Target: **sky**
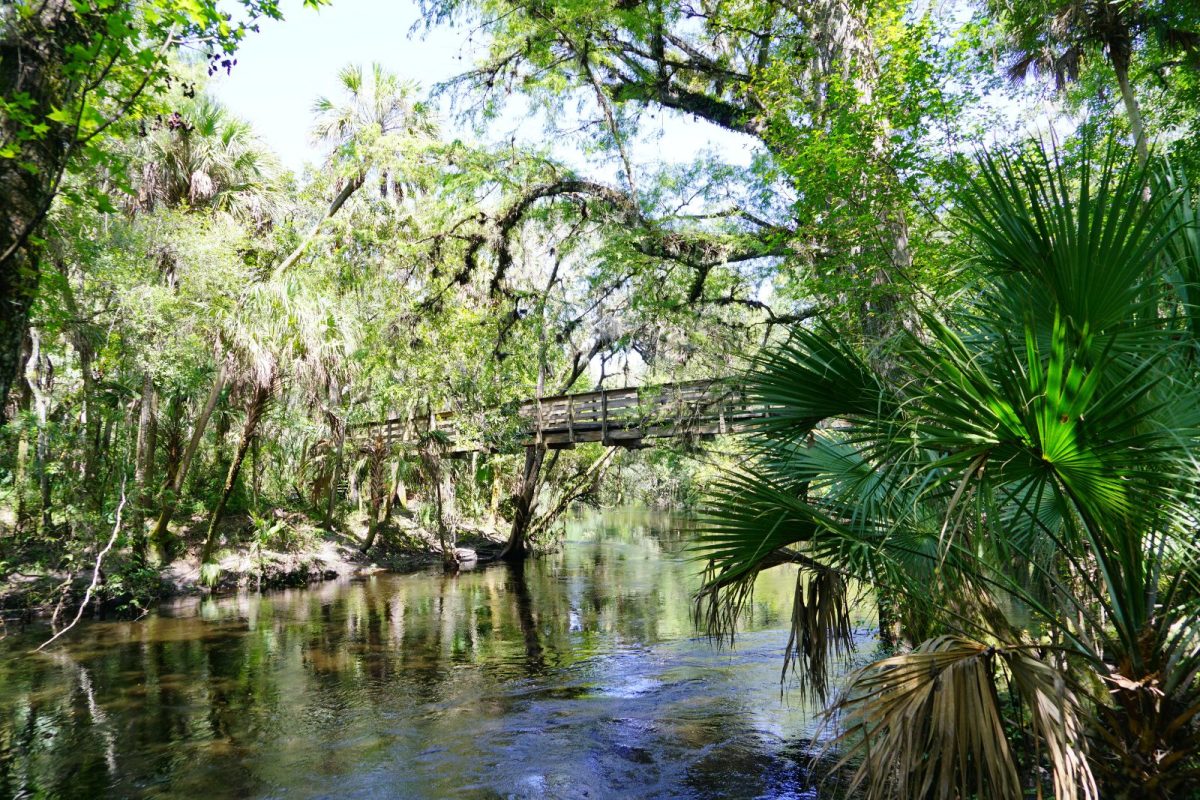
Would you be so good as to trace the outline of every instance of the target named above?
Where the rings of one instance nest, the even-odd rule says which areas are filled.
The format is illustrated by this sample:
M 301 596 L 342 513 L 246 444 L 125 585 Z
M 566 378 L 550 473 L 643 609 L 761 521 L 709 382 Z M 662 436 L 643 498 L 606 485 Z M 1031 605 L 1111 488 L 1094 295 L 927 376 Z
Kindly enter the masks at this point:
M 284 0 L 284 22 L 264 21 L 259 32 L 249 34 L 237 53 L 237 63 L 228 75 L 222 72 L 210 80 L 209 90 L 240 116 L 247 119 L 288 168 L 298 169 L 307 161 L 316 161 L 319 155 L 309 139 L 313 102 L 322 95 L 337 96 L 337 72 L 348 63 L 368 64 L 377 61 L 404 77 L 417 80 L 425 90 L 459 71 L 471 55 L 459 30 L 437 29 L 423 39 L 409 36 L 418 16 L 416 5 L 406 0 L 338 0 L 318 10 L 304 9 L 299 0 Z
M 481 36 L 470 37 L 468 30 L 444 26 L 412 34 L 419 12 L 414 0 L 337 0 L 318 10 L 304 9 L 300 0 L 283 1 L 284 22 L 265 21 L 259 33 L 251 33 L 237 52 L 237 64 L 228 76 L 223 72 L 211 79 L 209 90 L 240 116 L 246 118 L 287 167 L 299 171 L 306 162 L 316 162 L 320 156 L 308 136 L 314 100 L 323 95 L 337 96 L 337 73 L 345 64 L 378 62 L 404 78 L 416 80 L 428 92 L 434 85 L 470 68 L 484 53 Z M 690 161 L 703 150 L 717 150 L 728 163 L 748 164 L 754 143 L 747 138 L 677 116 L 656 114 L 655 130 L 649 130 L 631 147 L 633 160 L 641 164 L 659 162 L 678 163 Z M 545 136 L 542 123 L 512 114 L 484 135 L 498 142 L 516 134 L 518 141 L 541 141 Z M 588 167 L 577 147 L 563 142 L 554 153 L 576 167 Z M 449 108 L 443 106 L 446 124 L 455 135 L 470 135 L 449 120 Z M 611 172 L 611 164 L 595 171 Z

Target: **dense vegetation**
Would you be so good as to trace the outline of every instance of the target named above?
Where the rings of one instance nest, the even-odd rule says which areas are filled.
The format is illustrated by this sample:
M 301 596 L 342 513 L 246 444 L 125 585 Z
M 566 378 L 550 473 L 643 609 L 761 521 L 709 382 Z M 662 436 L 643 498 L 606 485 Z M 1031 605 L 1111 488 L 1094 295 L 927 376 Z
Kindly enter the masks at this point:
M 507 520 L 505 557 L 524 558 L 573 499 L 709 501 L 698 552 L 710 565 L 697 608 L 716 633 L 728 633 L 762 569 L 801 565 L 789 655 L 802 686 L 832 703 L 862 785 L 871 797 L 1188 796 L 1200 769 L 1200 655 L 1195 530 L 1200 247 L 1194 184 L 1200 181 L 1200 12 L 1190 0 L 965 0 L 936 7 L 901 0 L 662 3 L 445 0 L 421 5 L 427 26 L 456 25 L 485 41 L 482 58 L 446 86 L 424 87 L 377 65 L 342 67 L 338 94 L 315 101 L 311 131 L 324 159 L 299 176 L 281 168 L 265 144 L 206 91 L 206 71 L 236 72 L 235 51 L 278 4 L 200 0 L 19 0 L 0 9 L 0 573 L 53 577 L 58 598 L 108 556 L 103 591 L 145 602 L 166 567 L 182 559 L 216 582 L 223 551 L 285 546 L 292 528 L 350 538 L 367 554 L 405 548 L 395 511 L 418 518 L 453 571 L 456 536 L 468 520 Z M 519 401 L 597 387 L 728 375 L 745 371 L 738 384 L 777 414 L 744 441 L 670 443 L 651 454 L 523 446 Z M 827 668 L 847 650 L 850 587 L 871 587 L 888 656 L 860 671 L 836 701 Z M 748 163 L 712 147 L 688 162 L 644 163 L 637 154 L 663 118 L 675 126 L 708 126 L 752 150 Z M 354 434 L 356 424 L 388 417 L 422 421 L 449 408 L 477 451 L 457 459 L 433 425 L 406 449 Z M 546 143 L 491 138 L 491 124 L 518 105 L 547 130 Z

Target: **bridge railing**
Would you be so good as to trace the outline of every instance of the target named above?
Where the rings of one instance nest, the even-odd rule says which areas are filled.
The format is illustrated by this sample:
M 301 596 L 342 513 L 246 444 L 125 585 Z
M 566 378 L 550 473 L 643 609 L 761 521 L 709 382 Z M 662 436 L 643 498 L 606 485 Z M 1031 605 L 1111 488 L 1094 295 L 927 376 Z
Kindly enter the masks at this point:
M 521 403 L 516 413 L 523 422 L 524 445 L 570 446 L 578 442 L 596 442 L 633 446 L 642 439 L 732 433 L 744 430 L 750 421 L 768 416 L 768 408 L 751 403 L 724 380 L 699 380 L 671 384 L 602 390 L 583 393 L 543 397 Z M 452 449 L 464 451 L 486 449 L 461 437 L 460 413 L 446 411 L 427 416 L 391 418 L 383 421 L 350 426 L 351 439 L 382 437 L 385 443 L 412 443 L 433 427 L 453 442 Z

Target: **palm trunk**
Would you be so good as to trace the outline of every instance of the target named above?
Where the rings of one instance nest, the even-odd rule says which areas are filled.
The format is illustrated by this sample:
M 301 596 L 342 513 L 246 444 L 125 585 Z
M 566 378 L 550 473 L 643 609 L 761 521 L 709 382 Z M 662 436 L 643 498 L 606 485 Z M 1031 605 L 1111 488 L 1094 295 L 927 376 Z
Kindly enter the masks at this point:
M 385 503 L 384 495 L 387 484 L 384 471 L 385 459 L 387 451 L 380 437 L 370 445 L 368 461 L 369 478 L 367 524 L 367 534 L 361 550 L 364 554 L 368 553 L 373 546 L 377 536 L 380 520 L 380 511 Z
M 144 560 L 146 551 L 145 516 L 147 506 L 148 464 L 153 461 L 150 430 L 152 426 L 154 389 L 150 374 L 146 373 L 143 383 L 136 440 L 135 458 L 135 499 L 131 516 L 132 548 L 135 559 Z
M 1129 80 L 1129 61 L 1127 56 L 1121 55 L 1110 46 L 1110 59 L 1116 75 L 1127 117 L 1129 121 L 1139 162 L 1143 167 L 1147 164 L 1149 156 L 1145 130 L 1144 120 L 1140 107 Z
M 328 415 L 331 434 L 335 442 L 335 452 L 330 479 L 324 523 L 327 530 L 332 530 L 334 514 L 344 453 L 345 435 L 345 424 L 343 419 L 336 415 L 341 412 L 341 397 L 339 384 L 335 381 L 331 381 L 330 392 L 330 400 L 331 410 Z
M 30 329 L 29 333 L 32 344 L 31 354 L 27 366 L 27 384 L 32 394 L 37 423 L 37 435 L 35 455 L 35 463 L 39 484 L 40 532 L 44 535 L 52 525 L 51 505 L 52 497 L 49 468 L 48 414 L 53 377 L 53 366 L 48 357 L 42 353 L 40 332 L 35 329 Z
M 150 536 L 151 542 L 164 560 L 170 560 L 173 555 L 174 545 L 168 534 L 168 527 L 177 506 L 178 498 L 191 463 L 202 439 L 206 428 L 226 383 L 228 370 L 226 362 L 222 360 L 213 381 L 208 398 L 195 423 L 191 438 L 180 460 L 175 472 L 163 490 L 162 508 L 154 529 Z
M 273 388 L 272 383 L 261 385 L 255 388 L 253 396 L 247 408 L 246 420 L 218 502 L 211 513 L 205 542 L 201 556 L 201 563 L 205 564 L 211 561 L 217 538 L 216 534 L 219 521 L 235 486 L 243 462 L 263 416 Z

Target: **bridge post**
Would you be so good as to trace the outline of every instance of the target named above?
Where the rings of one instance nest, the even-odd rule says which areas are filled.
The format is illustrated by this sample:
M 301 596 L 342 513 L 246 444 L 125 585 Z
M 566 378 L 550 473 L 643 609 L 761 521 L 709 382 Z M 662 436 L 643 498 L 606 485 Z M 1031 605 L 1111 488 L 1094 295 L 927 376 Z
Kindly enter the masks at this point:
M 608 434 L 608 397 L 607 390 L 601 388 L 601 442 L 606 446 L 610 444 Z
M 575 442 L 574 400 L 573 396 L 567 396 L 567 415 L 568 439 L 571 443 Z
M 539 387 L 539 392 L 536 398 L 536 422 L 535 441 L 539 446 L 543 443 L 544 427 L 543 410 L 541 392 Z

